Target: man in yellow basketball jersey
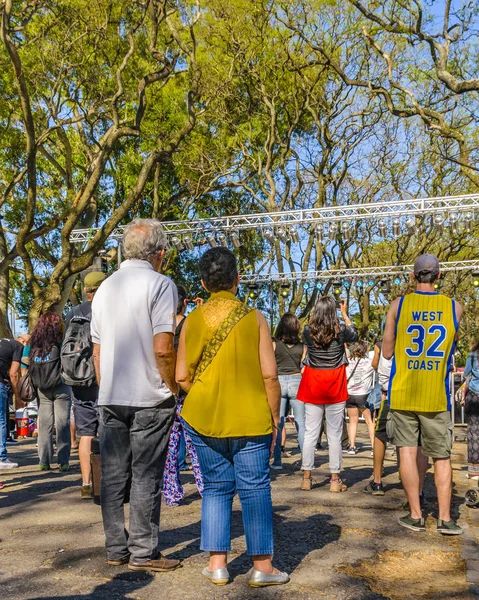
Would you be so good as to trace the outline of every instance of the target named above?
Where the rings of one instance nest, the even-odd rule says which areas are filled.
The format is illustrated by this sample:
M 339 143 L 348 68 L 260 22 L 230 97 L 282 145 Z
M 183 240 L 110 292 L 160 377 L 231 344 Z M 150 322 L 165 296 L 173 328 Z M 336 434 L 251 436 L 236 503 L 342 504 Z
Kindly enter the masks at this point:
M 425 523 L 420 506 L 419 490 L 420 486 L 420 476 L 417 465 L 418 444 L 422 446 L 422 452 L 433 459 L 435 483 L 438 495 L 439 511 L 437 531 L 446 535 L 457 535 L 462 533 L 461 528 L 451 519 L 450 510 L 452 487 L 452 474 L 450 457 L 452 442 L 452 428 L 449 410 L 451 402 L 448 381 L 459 324 L 462 316 L 462 306 L 452 299 L 435 291 L 434 284 L 440 277 L 439 260 L 432 254 L 423 254 L 415 262 L 413 275 L 417 285 L 415 292 L 398 298 L 392 302 L 387 316 L 383 345 L 383 354 L 386 359 L 393 358 L 388 394 L 390 410 L 389 428 L 393 444 L 399 447 L 400 457 L 400 474 L 410 507 L 410 514 L 399 519 L 399 524 L 414 531 L 425 531 Z

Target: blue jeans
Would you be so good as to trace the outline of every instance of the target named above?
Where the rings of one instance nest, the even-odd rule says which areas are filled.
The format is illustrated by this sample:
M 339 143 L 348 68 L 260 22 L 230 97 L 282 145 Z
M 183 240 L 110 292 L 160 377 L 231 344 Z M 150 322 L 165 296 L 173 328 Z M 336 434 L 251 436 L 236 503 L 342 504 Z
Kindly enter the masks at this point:
M 201 435 L 186 423 L 187 430 L 196 449 L 204 483 L 202 506 L 201 533 L 201 550 L 212 552 L 228 552 L 231 548 L 230 539 L 233 496 L 237 490 L 240 500 L 248 555 L 253 556 L 273 554 L 273 517 L 270 479 L 269 458 L 271 435 L 236 438 L 214 438 Z
M 298 435 L 298 439 L 300 450 L 302 451 L 304 439 L 305 427 L 305 404 L 296 398 L 301 379 L 301 375 L 289 375 L 285 376 L 279 376 L 279 380 L 281 387 L 281 394 L 280 423 L 274 451 L 274 455 L 273 466 L 282 466 L 281 448 L 282 430 L 283 430 L 286 414 L 286 409 L 288 401 L 292 407 L 295 425 Z
M 367 405 L 370 409 L 372 411 L 379 409 L 381 404 L 381 388 L 379 384 L 380 383 L 376 383 L 369 395 L 367 401 Z
M 0 460 L 4 462 L 7 458 L 7 451 L 6 447 L 8 423 L 7 418 L 7 405 L 8 399 L 7 390 L 5 384 L 0 383 Z

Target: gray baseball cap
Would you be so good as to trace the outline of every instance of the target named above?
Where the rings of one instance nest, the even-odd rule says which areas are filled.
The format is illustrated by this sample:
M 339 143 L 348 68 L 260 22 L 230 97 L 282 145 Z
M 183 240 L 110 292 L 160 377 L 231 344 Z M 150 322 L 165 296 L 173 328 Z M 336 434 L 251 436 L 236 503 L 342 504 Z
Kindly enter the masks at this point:
M 429 254 L 423 254 L 417 258 L 414 264 L 414 274 L 416 275 L 422 272 L 428 272 L 438 274 L 440 270 L 440 267 L 438 259 L 435 255 Z

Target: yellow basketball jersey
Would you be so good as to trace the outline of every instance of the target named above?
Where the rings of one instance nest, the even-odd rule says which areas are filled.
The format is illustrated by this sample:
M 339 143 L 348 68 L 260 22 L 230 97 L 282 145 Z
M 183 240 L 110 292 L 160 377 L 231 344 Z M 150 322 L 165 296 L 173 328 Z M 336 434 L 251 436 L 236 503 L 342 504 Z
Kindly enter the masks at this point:
M 389 385 L 389 404 L 392 409 L 419 412 L 440 412 L 450 409 L 449 379 L 457 329 L 457 323 L 454 300 L 441 294 L 430 292 L 415 292 L 400 298 L 396 323 L 396 341 Z

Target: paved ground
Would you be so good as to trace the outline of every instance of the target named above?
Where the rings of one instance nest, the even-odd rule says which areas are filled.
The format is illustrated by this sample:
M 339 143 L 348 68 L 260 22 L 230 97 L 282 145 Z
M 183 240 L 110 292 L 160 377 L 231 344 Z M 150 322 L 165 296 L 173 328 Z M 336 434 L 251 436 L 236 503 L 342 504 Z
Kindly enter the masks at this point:
M 79 471 L 75 454 L 74 470 L 65 476 L 57 472 L 38 472 L 34 440 L 26 440 L 10 451 L 11 456 L 22 466 L 2 479 L 9 484 L 0 495 L 0 599 L 5 600 L 31 600 L 39 598 L 74 599 L 135 599 L 139 600 L 218 599 L 294 598 L 300 600 L 322 598 L 338 600 L 420 599 L 435 600 L 470 599 L 478 597 L 479 557 L 477 552 L 479 513 L 465 507 L 463 499 L 467 484 L 464 473 L 464 444 L 455 445 L 454 508 L 466 530 L 465 538 L 445 538 L 435 533 L 436 520 L 429 516 L 427 533 L 415 534 L 397 526 L 396 521 L 402 514 L 403 495 L 396 472 L 394 459 L 388 455 L 385 482 L 389 490 L 384 498 L 373 498 L 362 491 L 371 471 L 370 449 L 345 459 L 345 476 L 351 488 L 345 494 L 330 494 L 327 486 L 326 451 L 319 452 L 317 458 L 316 485 L 310 493 L 299 491 L 300 473 L 297 469 L 298 454 L 294 454 L 282 472 L 273 472 L 273 493 L 276 529 L 276 565 L 292 574 L 288 586 L 254 591 L 248 587 L 246 575 L 251 563 L 246 555 L 239 505 L 235 503 L 230 571 L 234 581 L 224 588 L 216 588 L 200 576 L 201 570 L 206 563 L 206 555 L 199 550 L 200 520 L 200 499 L 188 474 L 187 496 L 181 508 L 163 508 L 161 544 L 165 555 L 182 559 L 185 567 L 173 573 L 151 575 L 106 566 L 100 512 L 97 506 L 79 499 Z M 431 513 L 436 511 L 432 475 L 428 474 L 426 494 L 431 500 Z M 293 438 L 288 436 L 288 447 L 294 447 Z

